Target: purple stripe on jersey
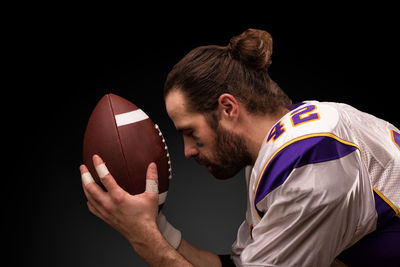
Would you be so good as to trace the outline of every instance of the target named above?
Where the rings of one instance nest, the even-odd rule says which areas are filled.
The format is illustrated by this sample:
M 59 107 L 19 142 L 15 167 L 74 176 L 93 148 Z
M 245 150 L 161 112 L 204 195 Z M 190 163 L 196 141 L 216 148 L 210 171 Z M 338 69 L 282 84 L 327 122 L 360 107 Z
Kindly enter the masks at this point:
M 396 217 L 395 211 L 374 191 L 375 207 L 378 214 L 378 218 L 376 230 L 365 236 L 355 244 L 341 253 L 338 257 L 342 262 L 349 266 L 399 266 L 399 255 L 400 233 L 400 218 Z
M 383 228 L 386 224 L 392 220 L 396 215 L 395 211 L 391 208 L 389 204 L 387 203 L 374 191 L 375 207 L 376 210 L 378 215 L 377 225 L 377 229 Z
M 400 133 L 397 132 L 393 130 L 391 130 L 393 138 L 394 143 L 395 142 L 399 149 L 400 149 Z
M 375 231 L 366 235 L 351 247 L 343 251 L 337 258 L 349 266 L 399 266 L 399 262 L 400 226 L 400 218 L 396 217 L 393 209 L 374 191 L 375 202 L 378 218 L 377 227 Z
M 345 156 L 357 149 L 355 146 L 345 144 L 329 136 L 315 136 L 300 140 L 286 147 L 277 153 L 274 158 L 270 160 L 262 175 L 256 190 L 255 205 L 273 190 L 285 182 L 290 173 L 295 169 L 306 165 L 334 160 Z M 262 217 L 262 213 L 258 214 Z
M 307 103 L 301 102 L 298 103 L 292 104 L 287 107 L 290 111 L 291 111 Z

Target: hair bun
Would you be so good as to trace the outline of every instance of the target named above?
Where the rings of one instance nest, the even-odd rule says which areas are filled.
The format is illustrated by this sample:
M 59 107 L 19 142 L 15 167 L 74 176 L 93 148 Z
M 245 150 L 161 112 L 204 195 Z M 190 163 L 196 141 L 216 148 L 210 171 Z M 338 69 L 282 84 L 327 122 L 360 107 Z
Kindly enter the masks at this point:
M 272 36 L 267 32 L 262 30 L 252 29 L 248 29 L 241 34 L 232 38 L 229 43 L 228 48 L 231 54 L 235 59 L 240 61 L 246 65 L 256 69 L 264 69 L 269 67 L 272 63 L 271 57 L 272 53 Z

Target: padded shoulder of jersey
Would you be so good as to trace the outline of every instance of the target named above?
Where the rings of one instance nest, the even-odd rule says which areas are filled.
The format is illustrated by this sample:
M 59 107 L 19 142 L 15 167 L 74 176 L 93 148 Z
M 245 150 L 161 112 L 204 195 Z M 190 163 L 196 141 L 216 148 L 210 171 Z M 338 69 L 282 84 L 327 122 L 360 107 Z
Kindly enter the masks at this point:
M 302 137 L 311 136 L 314 134 L 326 134 L 336 132 L 339 119 L 339 114 L 336 103 L 329 103 L 314 101 L 305 101 L 289 112 L 278 121 L 269 131 L 261 147 L 259 154 L 259 163 L 264 164 L 260 162 L 264 161 L 277 150 L 279 150 L 281 147 Z
M 257 174 L 257 181 L 255 185 L 254 195 L 256 204 L 262 200 L 272 191 L 279 186 L 284 183 L 294 169 L 307 165 L 328 161 L 341 158 L 356 150 L 358 147 L 354 144 L 340 138 L 340 127 L 338 127 L 339 119 L 339 113 L 336 108 L 334 103 L 321 103 L 314 101 L 309 101 L 286 114 L 270 131 L 260 151 L 259 157 L 254 167 Z M 260 217 L 262 217 L 261 212 L 258 210 Z
M 304 104 L 291 111 L 284 116 L 281 121 L 285 126 L 286 133 L 282 137 L 282 145 L 287 142 L 298 137 L 315 133 L 330 133 L 334 132 L 338 124 L 339 120 L 339 113 L 337 109 L 337 104 L 333 103 L 329 103 L 314 101 L 305 101 Z M 275 145 L 280 145 L 279 142 Z
M 272 155 L 284 147 L 294 142 L 299 139 L 310 137 L 314 135 L 325 135 L 336 134 L 338 131 L 339 117 L 339 113 L 337 109 L 338 105 L 335 103 L 329 103 L 314 101 L 304 101 L 281 118 L 269 131 L 261 147 L 254 169 L 258 173 L 262 172 L 265 164 Z

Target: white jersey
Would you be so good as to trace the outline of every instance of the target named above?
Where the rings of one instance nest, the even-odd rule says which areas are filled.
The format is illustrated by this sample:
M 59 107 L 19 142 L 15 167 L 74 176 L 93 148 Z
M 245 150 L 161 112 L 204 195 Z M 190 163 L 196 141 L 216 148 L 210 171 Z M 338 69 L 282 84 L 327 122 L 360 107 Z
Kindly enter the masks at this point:
M 271 129 L 263 142 L 254 166 L 246 168 L 246 180 L 248 191 L 248 201 L 245 221 L 240 226 L 236 240 L 232 247 L 232 258 L 237 266 L 330 266 L 341 252 L 354 244 L 367 234 L 376 230 L 379 212 L 376 206 L 376 198 L 380 198 L 391 210 L 395 216 L 399 216 L 400 200 L 400 131 L 389 123 L 345 104 L 310 101 L 305 101 L 288 113 Z

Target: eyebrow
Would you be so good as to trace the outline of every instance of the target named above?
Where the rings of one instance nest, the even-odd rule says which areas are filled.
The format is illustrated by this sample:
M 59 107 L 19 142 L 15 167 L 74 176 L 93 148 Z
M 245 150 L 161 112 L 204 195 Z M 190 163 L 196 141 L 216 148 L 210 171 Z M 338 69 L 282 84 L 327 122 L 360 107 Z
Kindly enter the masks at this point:
M 180 133 L 182 134 L 184 131 L 191 130 L 191 128 L 189 127 L 176 127 L 176 130 Z

